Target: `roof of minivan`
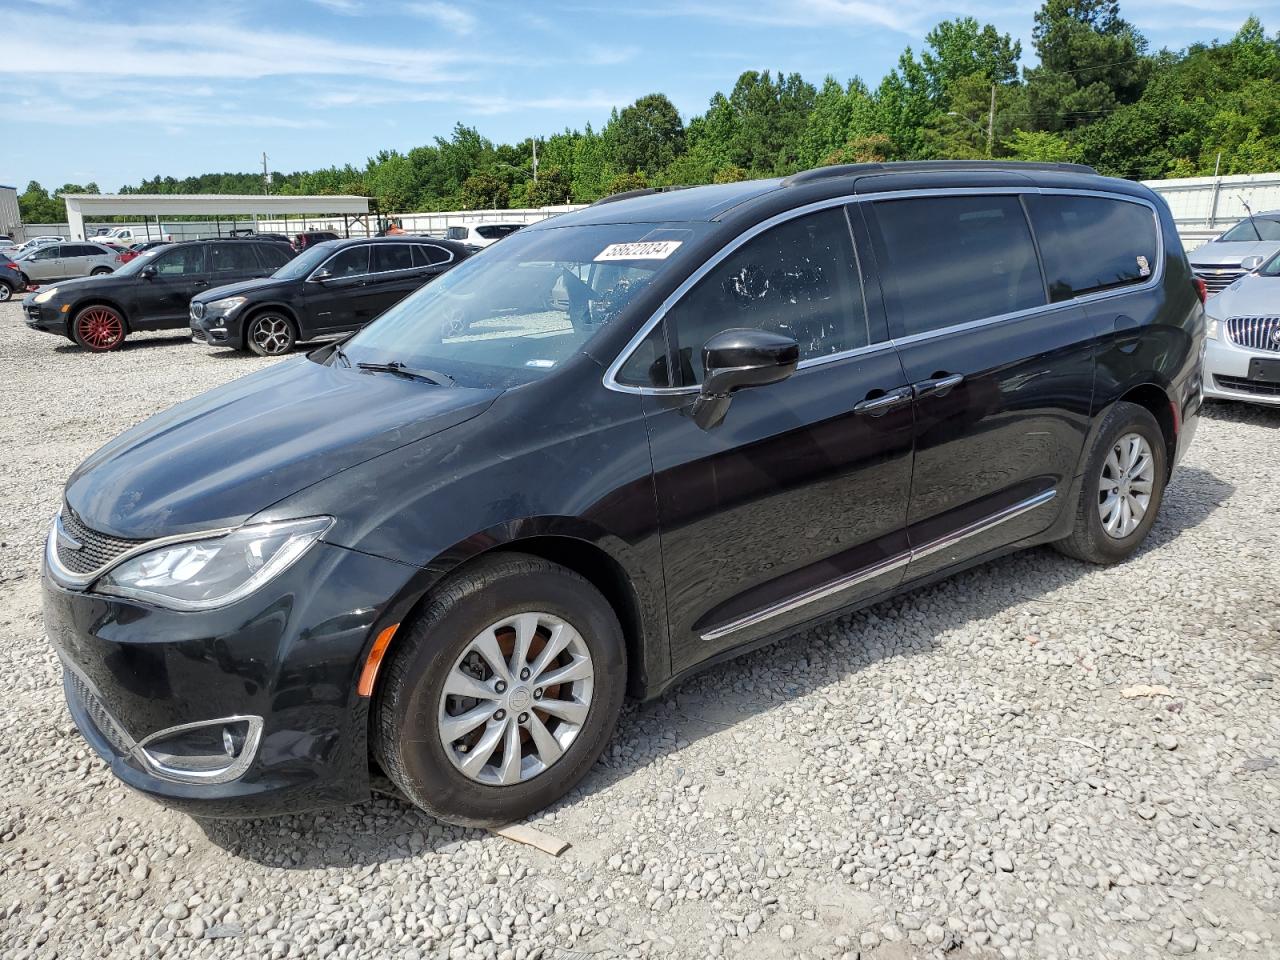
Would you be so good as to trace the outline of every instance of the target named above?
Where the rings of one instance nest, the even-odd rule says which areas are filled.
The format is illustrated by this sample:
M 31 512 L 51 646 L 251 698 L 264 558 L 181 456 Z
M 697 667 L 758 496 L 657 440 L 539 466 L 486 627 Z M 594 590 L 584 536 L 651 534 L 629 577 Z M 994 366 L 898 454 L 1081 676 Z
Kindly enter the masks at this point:
M 548 229 L 562 226 L 632 222 L 712 221 L 722 219 L 731 211 L 767 197 L 770 208 L 784 203 L 793 190 L 796 205 L 812 201 L 820 196 L 863 195 L 892 190 L 954 188 L 980 186 L 1032 186 L 1083 189 L 1149 196 L 1149 191 L 1137 183 L 1100 176 L 1091 168 L 1084 165 L 1003 161 L 912 161 L 841 165 L 810 170 L 787 177 L 736 182 L 728 184 L 651 191 L 605 199 L 587 207 L 535 223 L 526 229 Z

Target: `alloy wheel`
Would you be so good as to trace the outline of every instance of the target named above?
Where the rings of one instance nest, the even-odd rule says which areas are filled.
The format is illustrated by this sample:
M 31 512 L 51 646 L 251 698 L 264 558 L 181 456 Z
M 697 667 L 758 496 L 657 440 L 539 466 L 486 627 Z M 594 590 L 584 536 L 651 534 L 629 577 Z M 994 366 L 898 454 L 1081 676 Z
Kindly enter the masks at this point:
M 277 355 L 286 352 L 292 345 L 292 337 L 288 322 L 284 318 L 268 315 L 255 319 L 250 334 L 251 339 L 261 350 L 264 354 Z
M 558 616 L 543 612 L 524 612 L 496 622 L 473 638 L 452 667 L 444 685 L 438 712 L 438 731 L 441 743 L 454 766 L 470 779 L 492 786 L 507 786 L 524 782 L 544 772 L 561 758 L 581 732 L 590 711 L 594 680 L 593 662 L 585 640 L 573 626 Z
M 8 283 L 0 282 L 0 302 L 5 302 L 11 299 L 12 295 L 12 291 Z
M 76 319 L 76 327 L 80 342 L 93 351 L 105 351 L 117 346 L 124 336 L 123 321 L 115 311 L 104 307 L 86 309 Z
M 1104 461 L 1099 479 L 1098 498 L 1098 510 L 1104 531 L 1113 539 L 1122 539 L 1131 535 L 1143 521 L 1150 504 L 1154 481 L 1154 457 L 1148 441 L 1138 433 L 1127 433 L 1114 442 Z

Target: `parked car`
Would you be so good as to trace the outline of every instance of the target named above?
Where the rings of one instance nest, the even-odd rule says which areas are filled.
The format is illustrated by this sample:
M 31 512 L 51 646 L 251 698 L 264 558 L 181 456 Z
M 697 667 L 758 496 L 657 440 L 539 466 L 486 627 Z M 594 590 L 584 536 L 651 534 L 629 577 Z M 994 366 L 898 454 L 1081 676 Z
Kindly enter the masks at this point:
M 313 244 L 269 278 L 210 289 L 191 298 L 190 323 L 193 337 L 212 346 L 245 349 L 264 356 L 288 353 L 297 342 L 344 335 L 358 329 L 391 306 L 469 256 L 466 246 L 446 241 L 425 241 L 391 237 L 354 240 L 332 240 Z
M 521 229 L 525 225 L 520 223 L 486 223 L 482 224 L 454 225 L 447 227 L 445 235 L 447 239 L 469 244 L 479 248 L 487 246 Z
M 68 238 L 58 236 L 42 236 L 29 239 L 15 246 L 0 248 L 0 254 L 16 258 L 19 255 L 49 244 L 60 243 Z
M 102 244 L 82 241 L 63 242 L 40 245 L 15 257 L 20 269 L 30 283 L 43 284 L 53 281 L 90 276 L 98 276 L 111 273 L 115 267 L 116 251 Z
M 27 281 L 18 264 L 7 257 L 0 255 L 0 302 L 8 302 L 15 293 L 26 291 Z
M 86 350 L 104 352 L 118 348 L 131 331 L 186 329 L 190 298 L 208 287 L 268 275 L 290 260 L 285 246 L 280 243 L 254 240 L 196 240 L 169 244 L 149 249 L 110 275 L 60 283 L 27 296 L 24 300 L 25 321 L 30 327 L 70 338 Z
M 1209 295 L 1218 294 L 1247 271 L 1240 265 L 1245 258 L 1257 256 L 1265 259 L 1280 250 L 1280 210 L 1259 213 L 1240 221 L 1213 240 L 1192 251 L 1189 256 L 1193 271 L 1205 282 Z
M 1202 303 L 1166 203 L 1145 187 L 1075 166 L 986 162 L 839 165 L 779 179 L 702 187 L 598 204 L 525 229 L 402 301 L 355 335 L 183 402 L 107 444 L 72 474 L 46 544 L 43 608 L 75 724 L 120 779 L 163 802 L 213 816 L 257 815 L 357 800 L 369 794 L 369 757 L 410 799 L 438 817 L 474 824 L 512 822 L 558 799 L 588 772 L 608 741 L 625 694 L 648 699 L 727 656 L 1015 549 L 1047 542 L 1082 560 L 1111 565 L 1131 556 L 1152 528 L 1170 472 L 1194 436 L 1201 400 Z M 530 290 L 513 299 L 510 278 L 525 277 Z
M 132 247 L 124 248 L 117 253 L 114 259 L 117 266 L 127 263 L 134 259 L 142 253 L 148 250 L 165 245 L 171 241 L 156 240 L 139 243 Z
M 308 231 L 296 234 L 293 243 L 294 248 L 300 252 L 313 245 L 322 242 L 340 239 L 339 235 L 332 231 Z
M 138 227 L 122 226 L 113 228 L 103 235 L 93 238 L 98 242 L 120 247 L 130 247 L 138 243 L 150 240 L 172 241 L 172 234 L 167 231 L 161 230 L 156 234 L 148 227 Z
M 1241 266 L 1248 272 L 1207 302 L 1207 346 L 1205 360 L 1205 394 L 1213 398 L 1236 400 L 1271 406 L 1280 406 L 1280 255 L 1279 251 L 1268 258 L 1246 257 Z

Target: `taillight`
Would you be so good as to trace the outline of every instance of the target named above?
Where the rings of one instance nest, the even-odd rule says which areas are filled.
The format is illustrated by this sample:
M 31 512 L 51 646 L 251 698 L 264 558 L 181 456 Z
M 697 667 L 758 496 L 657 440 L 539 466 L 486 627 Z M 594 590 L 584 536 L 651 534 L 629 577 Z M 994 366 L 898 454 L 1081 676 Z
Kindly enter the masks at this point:
M 10 261 L 5 264 L 6 268 L 11 270 L 18 271 L 19 269 L 17 263 Z
M 1193 276 L 1192 283 L 1196 290 L 1201 303 L 1204 304 L 1207 300 L 1207 288 L 1204 280 L 1198 276 Z

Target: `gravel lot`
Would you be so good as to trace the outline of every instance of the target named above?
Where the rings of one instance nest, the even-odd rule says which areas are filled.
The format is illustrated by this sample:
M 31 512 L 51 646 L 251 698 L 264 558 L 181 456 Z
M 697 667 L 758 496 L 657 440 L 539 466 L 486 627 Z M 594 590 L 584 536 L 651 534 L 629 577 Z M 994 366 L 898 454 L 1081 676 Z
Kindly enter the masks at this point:
M 442 825 L 391 798 L 321 814 L 243 823 L 199 822 L 164 810 L 119 786 L 76 733 L 63 707 L 57 664 L 42 635 L 37 570 L 41 539 L 66 475 L 96 446 L 153 411 L 271 361 L 210 353 L 177 337 L 137 338 L 121 354 L 98 358 L 22 326 L 18 304 L 0 305 L 0 450 L 5 502 L 0 539 L 0 726 L 0 957 L 690 957 L 1161 957 L 1169 955 L 1272 957 L 1280 954 L 1280 728 L 1277 710 L 1280 642 L 1280 414 L 1231 404 L 1210 407 L 1188 461 L 1179 468 L 1147 548 L 1122 568 L 1090 569 L 1044 549 L 1014 556 L 740 659 L 643 708 L 629 706 L 605 759 L 581 787 L 534 824 L 574 845 L 559 860 L 478 831 Z

